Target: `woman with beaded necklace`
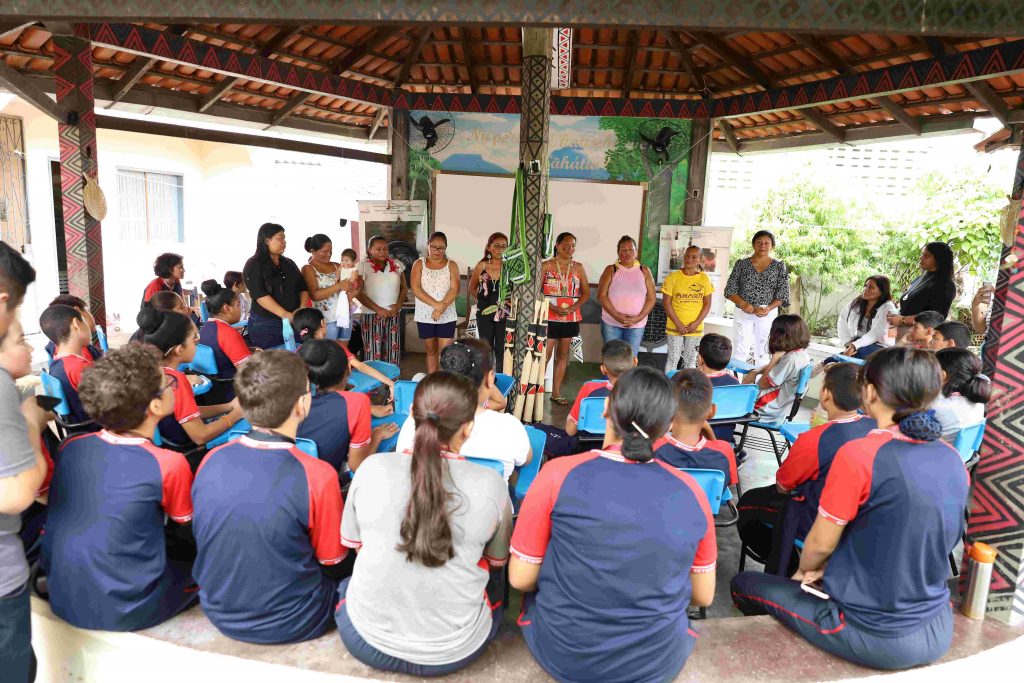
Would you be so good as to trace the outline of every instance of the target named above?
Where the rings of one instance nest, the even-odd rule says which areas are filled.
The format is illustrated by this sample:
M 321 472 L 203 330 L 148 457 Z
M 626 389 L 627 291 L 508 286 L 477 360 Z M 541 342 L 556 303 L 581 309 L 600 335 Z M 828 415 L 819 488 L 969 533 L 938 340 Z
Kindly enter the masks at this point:
M 590 296 L 590 287 L 583 263 L 573 260 L 577 240 L 572 233 L 564 232 L 557 236 L 555 244 L 555 257 L 542 263 L 542 292 L 548 303 L 548 343 L 547 360 L 554 352 L 555 362 L 551 401 L 560 405 L 568 405 L 569 401 L 560 394 L 567 366 L 571 340 L 580 333 L 580 324 L 582 317 L 580 309 Z

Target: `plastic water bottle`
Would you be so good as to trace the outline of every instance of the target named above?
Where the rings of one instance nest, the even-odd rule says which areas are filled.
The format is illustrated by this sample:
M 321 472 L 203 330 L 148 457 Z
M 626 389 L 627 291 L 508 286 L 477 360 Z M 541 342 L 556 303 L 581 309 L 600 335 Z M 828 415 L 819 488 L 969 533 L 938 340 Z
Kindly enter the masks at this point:
M 960 608 L 961 613 L 972 619 L 982 619 L 985 615 L 996 551 L 989 545 L 982 543 L 975 543 L 970 546 L 968 554 L 969 559 L 968 568 L 967 588 L 963 596 Z

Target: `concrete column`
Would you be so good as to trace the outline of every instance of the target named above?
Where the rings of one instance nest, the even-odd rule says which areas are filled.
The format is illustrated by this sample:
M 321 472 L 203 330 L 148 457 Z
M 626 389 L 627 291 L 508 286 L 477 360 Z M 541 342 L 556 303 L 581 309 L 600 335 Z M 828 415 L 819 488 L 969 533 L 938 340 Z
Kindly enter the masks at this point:
M 86 212 L 84 204 L 85 175 L 95 179 L 98 173 L 96 141 L 96 122 L 93 93 L 92 48 L 89 40 L 69 35 L 54 35 L 53 40 L 57 103 L 71 113 L 70 123 L 58 123 L 61 175 L 63 220 L 67 255 L 68 287 L 70 293 L 85 300 L 97 322 L 106 327 L 101 223 Z
M 688 179 L 687 184 L 688 199 L 685 204 L 684 220 L 687 225 L 698 225 L 703 224 L 706 200 L 705 194 L 706 190 L 711 150 L 711 136 L 712 122 L 709 118 L 695 119 L 691 122 L 691 148 L 689 154 Z
M 969 541 L 988 543 L 998 550 L 987 607 L 987 615 L 1010 625 L 1024 624 L 1024 491 L 1019 484 L 1024 478 L 1024 421 L 1021 417 L 1024 406 L 1024 273 L 1024 206 L 1018 217 L 1013 245 L 1003 250 L 993 307 L 985 345 L 985 355 L 993 387 L 993 398 L 987 409 L 987 426 L 981 450 L 981 459 L 974 471 L 970 520 L 968 528 Z M 1019 199 L 1024 193 L 1024 146 L 1018 158 L 1012 196 Z
M 407 142 L 409 134 L 409 111 L 404 109 L 392 109 L 389 128 L 391 141 L 390 194 L 390 200 L 401 200 L 410 199 L 408 183 L 409 179 L 409 148 Z

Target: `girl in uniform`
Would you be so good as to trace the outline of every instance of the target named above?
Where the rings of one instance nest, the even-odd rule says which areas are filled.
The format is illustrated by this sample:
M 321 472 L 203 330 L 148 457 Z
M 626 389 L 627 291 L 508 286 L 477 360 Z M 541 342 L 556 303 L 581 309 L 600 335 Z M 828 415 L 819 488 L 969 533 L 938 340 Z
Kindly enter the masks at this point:
M 232 326 L 241 320 L 240 296 L 230 288 L 222 286 L 214 280 L 206 280 L 201 286 L 206 299 L 207 310 L 210 317 L 200 330 L 199 343 L 209 347 L 213 350 L 217 367 L 217 374 L 212 379 L 216 379 L 210 391 L 203 398 L 205 403 L 217 404 L 231 402 L 235 395 L 232 381 L 236 373 L 236 368 L 251 357 L 251 351 L 239 331 Z

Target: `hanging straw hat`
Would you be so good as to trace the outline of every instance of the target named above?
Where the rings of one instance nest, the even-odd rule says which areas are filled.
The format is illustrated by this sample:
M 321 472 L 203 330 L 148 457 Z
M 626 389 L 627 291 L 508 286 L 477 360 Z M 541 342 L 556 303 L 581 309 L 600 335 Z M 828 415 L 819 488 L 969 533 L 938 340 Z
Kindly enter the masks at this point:
M 101 222 L 107 214 L 107 205 L 104 194 L 95 178 L 87 174 L 83 176 L 85 183 L 84 192 L 83 190 L 85 208 L 89 215 Z

